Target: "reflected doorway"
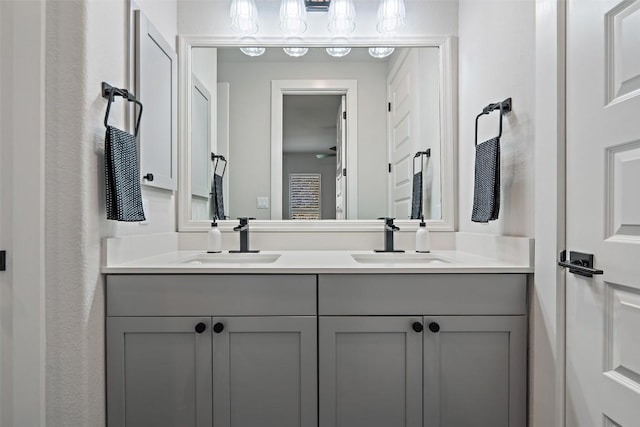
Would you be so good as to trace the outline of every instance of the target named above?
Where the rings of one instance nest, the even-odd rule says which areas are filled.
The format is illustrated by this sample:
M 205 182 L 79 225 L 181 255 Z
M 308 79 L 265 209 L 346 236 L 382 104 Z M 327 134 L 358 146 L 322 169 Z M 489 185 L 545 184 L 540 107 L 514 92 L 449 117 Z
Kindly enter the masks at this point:
M 319 94 L 292 94 L 283 96 L 282 121 L 283 128 L 282 137 L 282 219 L 347 219 L 346 191 L 346 95 Z

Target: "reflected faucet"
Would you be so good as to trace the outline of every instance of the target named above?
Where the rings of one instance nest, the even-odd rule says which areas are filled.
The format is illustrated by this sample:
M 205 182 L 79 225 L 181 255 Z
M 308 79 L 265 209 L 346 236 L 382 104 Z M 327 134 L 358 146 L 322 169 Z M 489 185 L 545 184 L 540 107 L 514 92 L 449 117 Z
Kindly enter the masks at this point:
M 249 220 L 255 220 L 255 218 L 243 217 L 239 217 L 239 225 L 233 228 L 234 231 L 239 231 L 240 235 L 240 250 L 232 250 L 228 252 L 232 253 L 258 253 L 260 250 L 249 250 Z
M 394 224 L 394 218 L 384 217 L 379 218 L 380 220 L 385 220 L 384 237 L 384 249 L 382 250 L 376 249 L 375 252 L 404 252 L 404 250 L 394 250 L 394 232 L 401 229 Z

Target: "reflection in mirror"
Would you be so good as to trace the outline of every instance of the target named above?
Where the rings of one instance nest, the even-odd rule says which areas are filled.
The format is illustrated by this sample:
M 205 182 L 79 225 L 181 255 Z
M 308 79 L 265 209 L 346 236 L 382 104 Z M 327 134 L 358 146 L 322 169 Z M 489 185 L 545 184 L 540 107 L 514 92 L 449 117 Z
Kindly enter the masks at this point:
M 305 56 L 296 58 L 286 55 L 281 48 L 271 47 L 261 57 L 248 57 L 236 47 L 194 47 L 192 51 L 190 160 L 191 220 L 209 220 L 215 215 L 232 219 L 243 216 L 265 219 L 374 219 L 385 215 L 408 220 L 420 208 L 426 219 L 441 219 L 441 144 L 440 53 L 438 47 L 416 47 L 398 48 L 387 58 L 373 58 L 366 48 L 353 48 L 349 55 L 339 58 L 328 56 L 323 48 L 311 48 Z M 228 160 L 225 174 L 215 180 L 213 153 Z M 349 82 L 358 90 L 322 90 L 336 81 Z M 296 87 L 296 81 L 305 83 L 294 90 L 283 89 L 275 95 L 274 87 Z M 415 157 L 416 153 L 428 149 L 432 155 Z M 280 104 L 273 102 L 273 96 L 282 96 Z M 274 142 L 274 135 L 282 139 Z

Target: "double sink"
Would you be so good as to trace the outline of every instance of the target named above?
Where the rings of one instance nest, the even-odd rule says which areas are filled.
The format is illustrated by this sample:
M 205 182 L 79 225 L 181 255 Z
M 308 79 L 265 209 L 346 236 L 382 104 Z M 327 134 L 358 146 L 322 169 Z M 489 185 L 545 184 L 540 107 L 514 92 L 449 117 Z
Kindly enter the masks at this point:
M 349 256 L 356 262 L 362 264 L 449 264 L 453 261 L 451 261 L 432 253 L 421 253 L 409 252 L 377 253 L 353 253 Z M 271 264 L 276 262 L 281 256 L 281 254 L 273 253 L 206 253 L 193 256 L 181 261 L 184 264 Z

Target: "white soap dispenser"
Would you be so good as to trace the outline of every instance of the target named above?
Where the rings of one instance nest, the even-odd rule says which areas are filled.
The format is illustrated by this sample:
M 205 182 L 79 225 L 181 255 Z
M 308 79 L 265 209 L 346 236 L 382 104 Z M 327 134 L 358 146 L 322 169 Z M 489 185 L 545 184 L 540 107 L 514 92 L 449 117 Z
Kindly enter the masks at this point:
M 424 221 L 424 217 L 422 216 L 417 232 L 416 231 L 415 248 L 416 252 L 421 253 L 430 253 L 430 239 L 429 232 Z
M 222 252 L 222 236 L 217 223 L 214 218 L 214 220 L 211 224 L 211 228 L 208 232 L 208 246 L 207 253 L 218 253 Z

